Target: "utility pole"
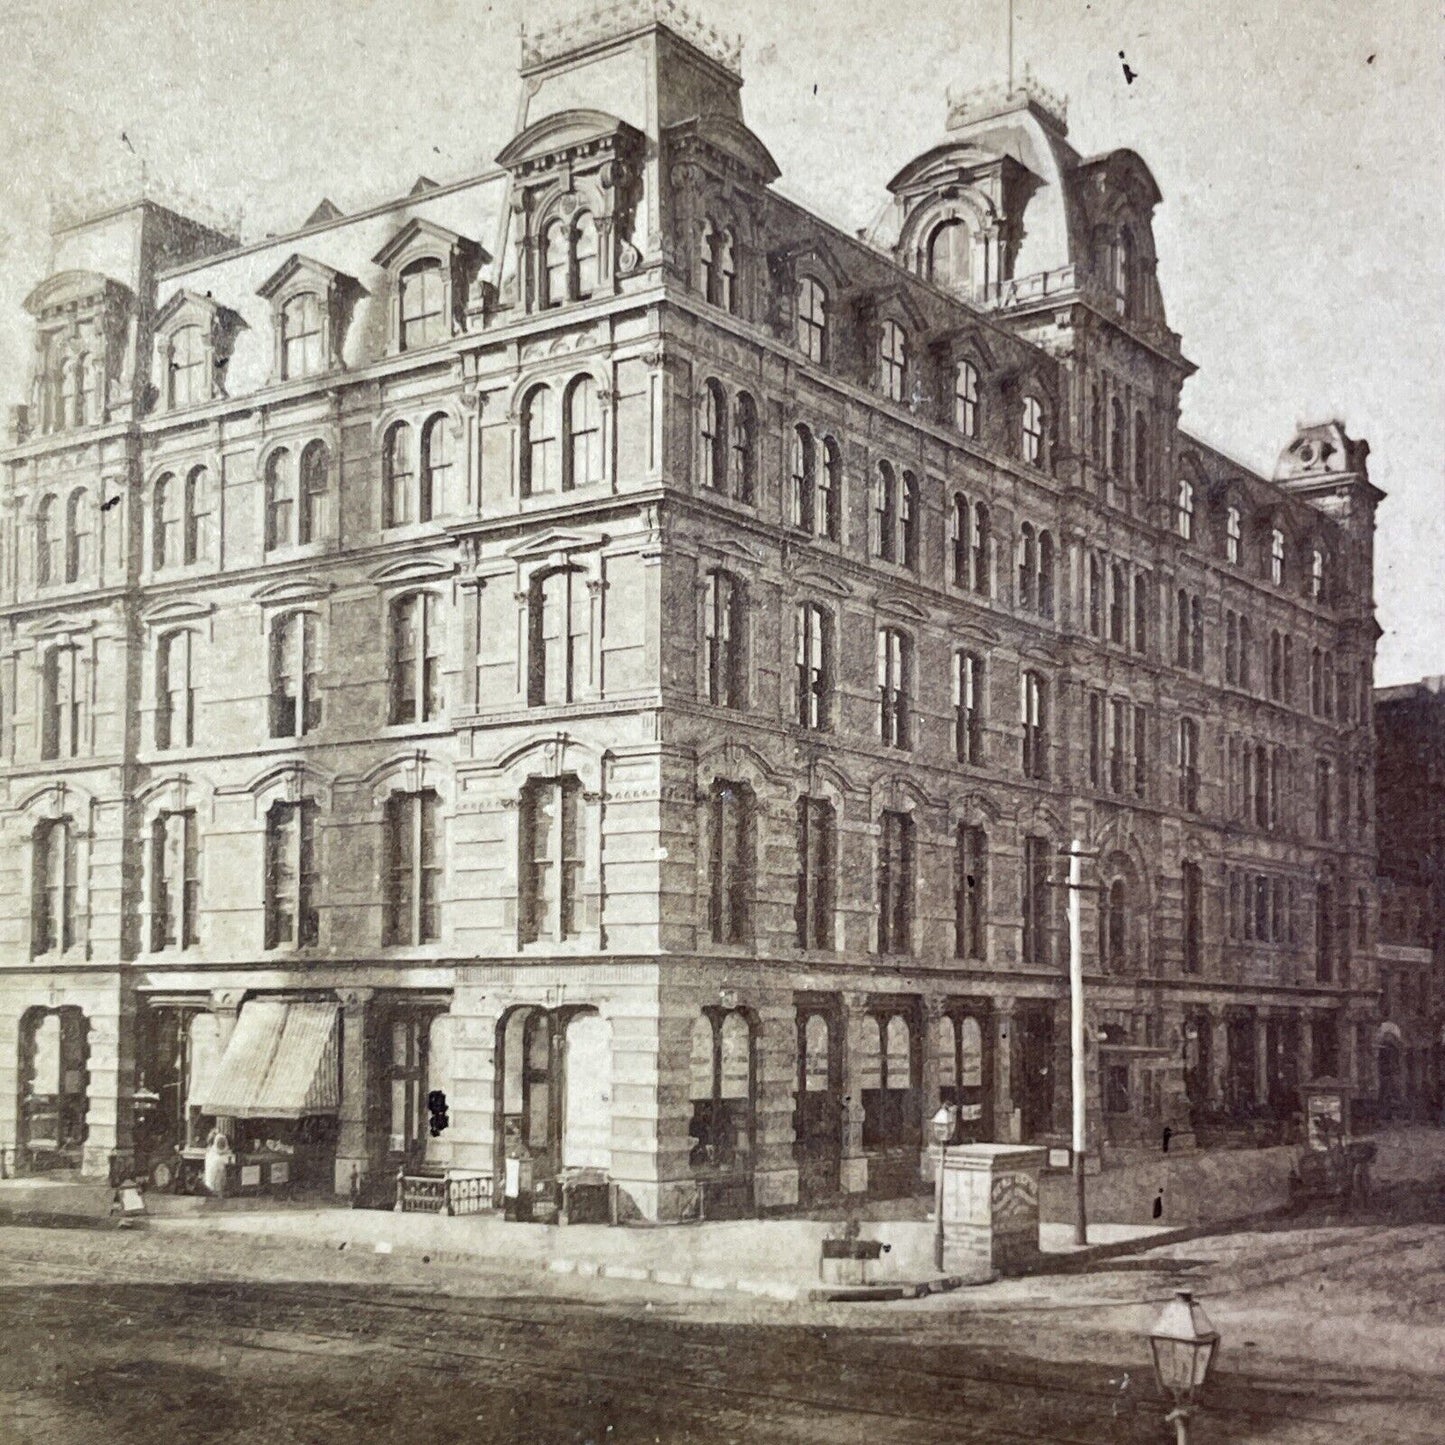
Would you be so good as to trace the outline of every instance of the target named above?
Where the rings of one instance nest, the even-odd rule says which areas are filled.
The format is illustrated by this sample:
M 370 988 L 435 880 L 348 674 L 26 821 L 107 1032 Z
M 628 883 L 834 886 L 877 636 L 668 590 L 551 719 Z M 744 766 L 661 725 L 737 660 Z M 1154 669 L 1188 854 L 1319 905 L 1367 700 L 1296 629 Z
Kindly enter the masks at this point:
M 1073 839 L 1069 852 L 1068 901 L 1071 1023 L 1072 1167 L 1075 1189 L 1074 1243 L 1079 1246 L 1087 1245 L 1087 1222 L 1085 1177 L 1086 1119 L 1086 1083 L 1081 901 L 1083 848 L 1079 839 Z
M 1015 0 L 1006 0 L 1007 12 L 1007 53 L 1008 85 L 1007 94 L 1011 96 L 1014 89 L 1014 10 Z

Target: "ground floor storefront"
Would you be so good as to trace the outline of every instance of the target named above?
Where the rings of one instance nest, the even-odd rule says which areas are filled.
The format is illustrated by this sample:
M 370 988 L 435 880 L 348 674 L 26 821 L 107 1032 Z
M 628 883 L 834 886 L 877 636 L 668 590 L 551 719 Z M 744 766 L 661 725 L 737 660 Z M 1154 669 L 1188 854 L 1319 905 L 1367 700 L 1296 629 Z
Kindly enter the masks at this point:
M 472 1207 L 500 1206 L 510 1194 L 547 1219 L 585 1196 L 613 1220 L 719 1218 L 920 1190 L 932 1175 L 932 1120 L 941 1105 L 955 1109 L 955 1141 L 1038 1142 L 1066 1151 L 1070 1118 L 1069 1008 L 1062 980 L 1040 976 L 804 970 L 743 960 L 549 960 L 356 968 L 234 969 L 156 974 L 6 975 L 0 1010 L 0 1158 L 8 1173 L 72 1168 L 93 1177 L 138 1172 L 159 1188 L 198 1188 L 208 1146 L 224 1139 L 227 1193 L 311 1190 L 383 1201 L 406 1180 L 464 1180 Z M 1376 1024 L 1329 999 L 1247 999 L 1178 987 L 1099 980 L 1090 986 L 1085 1043 L 1090 1149 L 1157 1147 L 1166 1134 L 1182 1146 L 1224 1120 L 1297 1113 L 1301 1081 L 1341 1076 L 1368 1094 Z

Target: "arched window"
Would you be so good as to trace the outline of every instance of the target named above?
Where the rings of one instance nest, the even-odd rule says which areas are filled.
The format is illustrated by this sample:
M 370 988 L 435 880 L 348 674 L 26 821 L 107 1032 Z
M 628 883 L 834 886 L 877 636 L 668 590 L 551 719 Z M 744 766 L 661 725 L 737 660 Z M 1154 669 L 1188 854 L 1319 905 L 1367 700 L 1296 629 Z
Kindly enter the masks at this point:
M 954 218 L 943 222 L 934 229 L 929 239 L 927 255 L 927 277 L 940 287 L 966 295 L 970 289 L 972 241 L 968 226 L 960 219 Z
M 199 325 L 187 325 L 177 329 L 170 338 L 168 405 L 175 408 L 196 404 L 210 399 L 208 348 Z
M 757 461 L 757 415 L 755 403 L 749 393 L 743 392 L 736 397 L 732 425 L 731 452 L 731 492 L 737 500 L 747 503 L 753 502 Z
M 731 231 L 725 228 L 718 232 L 715 273 L 718 287 L 715 303 L 729 313 L 737 311 L 737 263 L 735 243 Z
M 550 387 L 541 384 L 530 391 L 524 401 L 521 414 L 521 495 L 526 497 L 556 493 L 560 487 L 556 399 Z
M 1100 964 L 1111 973 L 1123 972 L 1127 964 L 1127 902 L 1126 887 L 1123 879 L 1115 878 L 1107 884 L 1100 900 Z
M 72 492 L 67 500 L 65 581 L 73 583 L 89 577 L 93 565 L 92 544 L 93 515 L 89 493 L 83 488 Z
M 1319 547 L 1315 547 L 1311 553 L 1309 588 L 1309 595 L 1314 600 L 1323 600 L 1325 592 L 1325 562 L 1324 553 Z
M 316 439 L 307 445 L 301 454 L 298 541 L 302 543 L 312 543 L 324 537 L 326 517 L 325 512 L 328 488 L 329 456 L 325 444 Z
M 1144 411 L 1137 411 L 1135 418 L 1134 461 L 1134 483 L 1141 497 L 1147 496 L 1149 489 L 1148 483 L 1149 471 L 1148 426 Z
M 1130 298 L 1133 270 L 1133 239 L 1128 227 L 1121 227 L 1111 251 L 1112 267 L 1111 283 L 1120 311 L 1127 311 Z
M 880 330 L 878 346 L 878 365 L 879 387 L 884 397 L 895 402 L 902 402 L 906 396 L 907 340 L 903 328 L 896 322 L 890 319 L 884 321 Z
M 951 584 L 958 588 L 967 588 L 969 584 L 969 565 L 972 510 L 967 498 L 961 493 L 954 493 L 950 520 Z
M 69 358 L 62 365 L 60 375 L 60 395 L 57 426 L 62 429 L 73 425 L 77 407 L 77 399 L 79 375 L 76 358 Z
M 43 586 L 58 582 L 62 579 L 61 556 L 62 537 L 57 516 L 57 504 L 55 496 L 47 496 L 40 503 L 35 516 L 35 572 L 37 585 Z
M 798 283 L 796 300 L 797 308 L 797 345 L 807 360 L 821 364 L 826 358 L 828 294 L 825 288 L 812 277 L 802 277 Z
M 422 431 L 420 490 L 418 502 L 418 520 L 425 522 L 448 513 L 456 500 L 453 488 L 453 442 L 450 416 L 439 412 L 427 420 Z
M 1176 527 L 1179 537 L 1186 541 L 1192 540 L 1194 517 L 1194 488 L 1192 482 L 1186 477 L 1182 477 L 1179 482 L 1176 512 Z
M 790 478 L 789 517 L 791 525 L 809 532 L 813 531 L 815 523 L 816 477 L 816 448 L 811 430 L 805 424 L 799 424 L 794 431 L 791 453 Z
M 825 729 L 829 726 L 832 683 L 832 621 L 828 612 L 819 603 L 807 602 L 798 605 L 796 649 L 798 720 L 800 725 L 812 729 Z
M 184 533 L 182 553 L 184 563 L 189 566 L 207 558 L 210 553 L 210 540 L 212 505 L 209 476 L 206 467 L 198 466 L 191 469 L 186 478 L 184 504 Z
M 570 490 L 595 484 L 603 480 L 604 472 L 601 405 L 595 380 L 589 375 L 584 374 L 573 379 L 567 388 L 564 405 L 564 468 L 563 487 Z
M 407 525 L 415 521 L 416 487 L 416 466 L 412 428 L 406 421 L 397 421 L 388 428 L 383 441 L 383 488 L 385 511 L 384 526 L 391 527 Z
M 289 451 L 283 448 L 272 454 L 267 463 L 265 494 L 265 547 L 267 551 L 292 544 L 295 536 L 296 506 L 296 477 L 293 457 Z
M 1055 587 L 1054 583 L 1055 561 L 1055 549 L 1051 533 L 1045 530 L 1039 533 L 1038 542 L 1039 555 L 1038 574 L 1038 611 L 1045 619 L 1052 619 L 1054 615 Z
M 1021 451 L 1023 459 L 1031 465 L 1041 465 L 1043 456 L 1044 419 L 1042 404 L 1033 395 L 1025 395 L 1021 411 Z
M 181 562 L 181 522 L 182 498 L 177 477 L 168 473 L 156 481 L 152 494 L 152 568 L 157 571 Z
M 1285 558 L 1285 538 L 1282 530 L 1275 526 L 1270 533 L 1268 566 L 1270 579 L 1273 584 L 1279 585 L 1283 582 Z
M 430 790 L 393 793 L 386 801 L 384 820 L 384 874 L 383 943 L 387 945 L 419 945 L 439 938 L 439 900 L 443 861 L 441 805 L 437 792 Z
M 195 739 L 195 699 L 193 653 L 194 634 L 186 629 L 164 635 L 157 644 L 155 678 L 155 745 L 158 750 L 193 746 Z
M 707 838 L 709 883 L 709 917 L 711 936 L 714 943 L 736 944 L 746 942 L 751 925 L 754 866 L 755 807 L 751 789 L 744 783 L 719 778 L 713 783 L 708 800 Z
M 834 438 L 826 437 L 823 443 L 823 466 L 817 473 L 818 493 L 816 520 L 818 531 L 830 541 L 837 542 L 841 537 L 842 467 L 842 451 Z
M 877 638 L 877 680 L 879 703 L 879 724 L 880 740 L 885 747 L 907 749 L 910 745 L 912 672 L 911 639 L 898 628 L 886 627 L 879 630 Z
M 1036 611 L 1038 565 L 1038 554 L 1035 530 L 1031 523 L 1023 522 L 1020 528 L 1017 549 L 1017 593 L 1016 604 L 1021 610 Z
M 1242 534 L 1241 513 L 1237 506 L 1231 505 L 1226 510 L 1226 558 L 1231 565 L 1239 564 Z
M 881 461 L 875 478 L 873 554 L 884 561 L 892 562 L 897 560 L 898 485 L 895 471 L 887 461 Z
M 985 502 L 977 501 L 974 507 L 974 520 L 972 558 L 972 573 L 973 589 L 976 594 L 984 596 L 991 595 L 991 524 L 989 508 Z
M 1021 721 L 1023 730 L 1022 755 L 1024 776 L 1033 779 L 1043 779 L 1047 774 L 1048 722 L 1048 698 L 1047 683 L 1040 673 L 1027 669 L 1021 675 Z
M 1124 406 L 1117 397 L 1111 403 L 1110 470 L 1115 479 L 1123 481 L 1125 474 L 1127 437 L 1126 432 L 1126 416 Z
M 573 225 L 573 239 L 574 257 L 573 266 L 574 280 L 573 287 L 576 300 L 588 300 L 597 291 L 599 284 L 599 245 L 597 229 L 593 215 L 589 211 L 583 210 L 578 212 Z
M 901 499 L 902 563 L 911 570 L 917 571 L 920 564 L 921 516 L 921 497 L 917 477 L 910 471 L 904 471 L 902 481 Z
M 742 707 L 746 700 L 746 679 L 743 652 L 745 624 L 743 590 L 731 573 L 715 569 L 706 576 L 703 599 L 704 685 L 706 700 L 717 706 Z
M 284 303 L 281 310 L 282 354 L 282 380 L 317 374 L 324 366 L 321 305 L 317 294 L 309 292 L 292 297 Z
M 442 262 L 435 258 L 423 258 L 407 266 L 400 275 L 399 321 L 399 338 L 401 350 L 408 351 L 428 346 L 445 339 L 448 330 L 444 313 L 446 288 Z
M 965 361 L 959 364 L 955 373 L 954 404 L 954 420 L 956 428 L 966 437 L 975 438 L 978 434 L 979 406 L 979 372 L 971 362 Z
M 1109 641 L 1122 645 L 1126 640 L 1126 632 L 1128 612 L 1128 583 L 1125 568 L 1117 563 L 1110 568 Z
M 719 287 L 717 268 L 718 262 L 717 253 L 719 242 L 717 229 L 711 219 L 703 222 L 699 246 L 699 273 L 700 289 L 705 300 L 715 305 Z
M 390 613 L 389 661 L 390 665 L 390 698 L 389 721 L 393 724 L 425 722 L 438 718 L 442 710 L 442 638 L 439 603 L 435 593 L 410 593 L 393 602 Z
M 1179 720 L 1178 739 L 1178 794 L 1180 807 L 1189 812 L 1198 812 L 1199 800 L 1199 728 L 1197 720 L 1190 717 L 1184 717 Z
M 726 395 L 720 383 L 710 378 L 704 385 L 700 422 L 700 431 L 702 447 L 702 485 L 708 489 L 721 492 L 726 487 L 728 441 L 727 436 L 727 408 Z
M 541 245 L 542 263 L 542 290 L 541 303 L 544 308 L 559 307 L 567 300 L 567 287 L 570 258 L 567 224 L 561 218 L 554 218 L 543 229 Z
M 75 410 L 74 421 L 77 426 L 85 426 L 100 419 L 96 407 L 96 372 L 90 355 L 82 353 L 77 359 L 75 365 Z
M 269 729 L 271 737 L 298 737 L 314 732 L 321 724 L 322 707 L 319 683 L 320 663 L 317 617 L 310 612 L 295 612 L 275 619 L 271 625 L 269 655 Z
M 559 941 L 579 936 L 582 915 L 583 829 L 583 799 L 580 781 L 571 775 L 560 777 L 533 777 L 523 786 L 519 816 L 519 940 L 524 944 L 544 940 Z
M 70 818 L 43 821 L 33 834 L 32 953 L 37 956 L 68 951 L 76 942 L 78 869 L 74 828 Z

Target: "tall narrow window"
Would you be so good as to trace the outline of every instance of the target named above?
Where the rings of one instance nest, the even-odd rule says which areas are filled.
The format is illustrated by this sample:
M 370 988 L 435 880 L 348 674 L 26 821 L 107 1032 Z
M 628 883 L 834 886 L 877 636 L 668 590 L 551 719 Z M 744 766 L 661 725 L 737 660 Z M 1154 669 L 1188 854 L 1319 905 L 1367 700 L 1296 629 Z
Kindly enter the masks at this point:
M 1017 546 L 1017 588 L 1016 603 L 1020 610 L 1036 611 L 1038 567 L 1038 550 L 1035 529 L 1031 523 L 1025 521 L 1020 528 Z
M 192 810 L 162 813 L 153 821 L 151 836 L 151 951 L 156 952 L 171 948 L 187 949 L 198 944 L 199 863 L 196 813 Z
M 265 477 L 265 547 L 268 551 L 293 544 L 296 534 L 296 474 L 291 453 L 283 448 L 273 453 L 267 463 Z M 165 555 L 171 555 L 168 543 Z
M 970 281 L 972 241 L 968 227 L 961 219 L 951 218 L 940 223 L 929 237 L 927 251 L 927 273 L 929 279 L 942 288 L 967 293 Z
M 1098 552 L 1090 551 L 1088 558 L 1088 624 L 1090 633 L 1097 637 L 1103 637 L 1106 597 L 1105 562 Z
M 426 522 L 447 514 L 458 499 L 453 478 L 455 469 L 451 420 L 446 414 L 436 414 L 428 419 L 422 430 L 418 521 Z
M 446 290 L 442 262 L 434 258 L 424 258 L 412 263 L 402 271 L 399 280 L 399 340 L 402 351 L 409 351 L 432 345 L 446 338 L 448 331 L 444 311 Z
M 1048 902 L 1050 845 L 1047 837 L 1032 835 L 1026 837 L 1022 874 L 1022 950 L 1024 963 L 1048 965 L 1051 957 Z
M 826 729 L 830 726 L 832 654 L 831 617 L 820 604 L 809 602 L 798 605 L 797 614 L 797 679 L 798 722 L 803 726 L 812 729 Z
M 1252 627 L 1248 617 L 1241 615 L 1239 619 L 1239 671 L 1238 682 L 1241 687 L 1247 689 L 1251 686 L 1252 660 Z
M 1319 884 L 1316 893 L 1316 982 L 1333 982 L 1335 970 L 1334 903 L 1332 888 L 1327 884 Z
M 956 836 L 955 879 L 955 958 L 982 959 L 986 957 L 986 926 L 988 847 L 987 833 L 980 827 L 960 823 Z
M 1154 590 L 1152 574 L 1147 573 L 1136 574 L 1134 581 L 1133 649 L 1137 652 L 1145 655 L 1149 650 L 1150 616 Z
M 1195 503 L 1194 498 L 1194 488 L 1192 483 L 1187 477 L 1180 479 L 1177 496 L 1176 517 L 1176 527 L 1178 535 L 1182 540 L 1188 541 L 1192 540 L 1193 532 Z
M 1227 610 L 1225 616 L 1225 648 L 1224 667 L 1226 683 L 1234 685 L 1239 682 L 1239 637 L 1238 616 L 1231 610 Z
M 1203 904 L 1202 871 L 1199 864 L 1187 860 L 1182 866 L 1183 924 L 1183 967 L 1186 974 L 1199 974 L 1202 964 Z
M 873 520 L 873 554 L 884 561 L 893 562 L 897 560 L 898 483 L 896 475 L 890 463 L 880 462 L 875 480 Z
M 1141 799 L 1146 797 L 1148 792 L 1149 755 L 1149 719 L 1147 706 L 1137 703 L 1133 708 L 1132 721 L 1133 767 L 1133 790 L 1136 797 Z
M 979 378 L 978 369 L 971 363 L 966 361 L 959 364 L 955 373 L 954 406 L 954 420 L 956 428 L 966 437 L 976 438 L 978 434 Z
M 1122 565 L 1114 564 L 1110 570 L 1109 641 L 1123 646 L 1127 639 L 1128 607 L 1128 584 L 1126 571 Z
M 837 542 L 841 540 L 842 473 L 842 451 L 833 437 L 826 437 L 823 443 L 823 466 L 817 471 L 818 489 L 816 520 L 820 534 L 830 541 Z
M 265 948 L 270 949 L 284 946 L 303 947 L 318 943 L 319 919 L 317 903 L 316 810 L 315 800 L 305 799 L 292 802 L 279 802 L 270 807 L 266 819 L 265 890 Z
M 731 448 L 731 493 L 737 500 L 751 504 L 754 498 L 757 463 L 757 417 L 756 406 L 750 394 L 743 392 L 737 396 L 733 410 Z
M 1149 491 L 1148 482 L 1149 469 L 1148 426 L 1145 414 L 1139 410 L 1135 416 L 1134 455 L 1134 483 L 1140 497 L 1147 496 Z
M 1199 729 L 1197 720 L 1189 717 L 1179 719 L 1178 732 L 1178 797 L 1180 807 L 1189 813 L 1197 812 L 1199 805 Z
M 710 379 L 704 384 L 700 421 L 702 484 L 708 489 L 721 492 L 726 488 L 728 457 L 727 414 L 726 396 L 720 383 Z
M 545 940 L 558 942 L 577 937 L 581 930 L 581 891 L 583 860 L 582 827 L 582 791 L 579 779 L 571 776 L 531 780 L 524 787 L 520 813 L 520 879 L 519 936 L 522 944 Z
M 1055 552 L 1052 534 L 1045 529 L 1038 534 L 1038 583 L 1037 610 L 1044 619 L 1053 619 L 1055 607 Z
M 198 324 L 179 327 L 172 335 L 170 341 L 168 406 L 178 408 L 193 405 L 210 399 L 209 356 L 208 349 Z
M 990 513 L 987 505 L 981 501 L 974 506 L 974 520 L 972 570 L 973 590 L 977 595 L 988 596 L 992 593 L 991 572 L 991 546 Z
M 160 750 L 193 746 L 195 741 L 195 700 L 193 654 L 194 633 L 184 630 L 165 635 L 158 641 L 156 654 L 155 745 Z
M 598 290 L 600 282 L 599 258 L 600 254 L 598 233 L 593 214 L 582 209 L 575 218 L 572 230 L 572 289 L 576 300 L 588 300 Z
M 812 433 L 808 427 L 800 424 L 795 429 L 792 442 L 790 475 L 789 519 L 792 526 L 810 532 L 814 531 L 814 509 L 816 498 L 816 449 Z
M 910 745 L 911 710 L 910 699 L 912 681 L 910 639 L 897 628 L 888 627 L 880 630 L 877 639 L 877 681 L 879 701 L 879 739 L 886 748 L 907 749 Z
M 724 227 L 717 234 L 714 275 L 717 293 L 709 298 L 722 309 L 730 313 L 736 313 L 738 305 L 737 266 L 736 246 L 732 232 Z
M 1316 764 L 1315 792 L 1316 796 L 1316 836 L 1322 840 L 1329 840 L 1333 835 L 1332 818 L 1332 802 L 1333 774 L 1331 762 L 1326 759 L 1317 759 Z
M 914 831 L 912 818 L 906 813 L 885 810 L 881 817 L 878 863 L 877 899 L 878 909 L 878 953 L 883 954 L 909 954 L 912 950 L 912 905 L 914 885 Z
M 1125 478 L 1127 442 L 1126 414 L 1122 403 L 1116 396 L 1111 404 L 1110 471 L 1113 478 L 1122 482 Z
M 321 723 L 320 668 L 317 619 L 313 613 L 298 612 L 274 619 L 270 634 L 270 736 L 275 737 L 298 737 L 314 732 Z
M 156 482 L 152 495 L 152 567 L 156 571 L 182 562 L 183 493 L 178 478 L 167 473 Z M 283 450 L 272 457 L 272 467 L 282 462 L 287 455 Z M 268 507 L 270 500 L 270 484 L 271 468 L 268 466 Z M 276 545 L 270 541 L 268 533 L 268 547 Z
M 746 941 L 750 918 L 753 887 L 753 811 L 751 790 L 743 782 L 716 780 L 709 796 L 709 920 L 712 940 L 717 943 L 738 944 Z
M 969 765 L 980 765 L 983 761 L 983 734 L 982 703 L 984 679 L 984 664 L 981 656 L 972 652 L 955 653 L 954 688 L 955 730 L 955 749 L 958 760 Z
M 800 350 L 809 361 L 820 364 L 825 360 L 827 335 L 827 293 L 824 287 L 811 277 L 803 277 L 798 281 L 797 296 L 797 343 Z
M 1123 973 L 1127 966 L 1127 895 L 1123 879 L 1115 878 L 1101 889 L 1099 921 L 1099 964 L 1111 973 Z
M 567 223 L 560 218 L 553 218 L 542 231 L 540 250 L 542 260 L 541 277 L 541 303 L 544 308 L 552 308 L 564 305 L 568 298 L 568 273 L 570 265 L 570 247 Z
M 548 571 L 533 578 L 528 593 L 528 700 L 530 705 L 559 705 L 577 700 L 586 671 L 590 626 L 590 598 L 580 569 L 565 567 Z
M 1036 672 L 1027 669 L 1021 676 L 1022 761 L 1024 777 L 1041 781 L 1047 776 L 1048 722 L 1047 709 L 1048 699 L 1046 681 Z
M 711 220 L 706 220 L 703 224 L 699 245 L 699 274 L 700 288 L 705 299 L 715 305 L 719 289 L 717 252 L 719 244 L 718 229 Z
M 187 565 L 192 565 L 207 558 L 210 554 L 212 523 L 212 492 L 208 473 L 205 467 L 195 467 L 187 474 L 184 496 L 184 529 L 181 560 Z
M 1104 775 L 1105 701 L 1103 692 L 1090 690 L 1088 694 L 1088 777 L 1090 785 L 1095 788 L 1102 788 Z
M 901 403 L 906 397 L 907 342 L 903 328 L 894 320 L 884 320 L 879 334 L 878 349 L 878 365 L 879 387 L 885 399 Z
M 82 711 L 83 693 L 79 649 L 73 646 L 56 646 L 45 653 L 42 664 L 41 756 L 44 761 L 79 756 L 82 734 Z
M 708 574 L 705 582 L 703 603 L 705 683 L 707 700 L 714 705 L 735 708 L 745 705 L 746 694 L 743 658 L 744 603 L 741 586 L 729 573 L 716 569 Z
M 89 578 L 93 566 L 92 545 L 93 516 L 89 492 L 82 488 L 74 490 L 67 499 L 65 545 L 65 579 L 68 584 Z
M 1271 582 L 1277 586 L 1283 582 L 1285 554 L 1285 540 L 1283 532 L 1277 527 L 1271 530 L 1268 563 L 1268 571 Z
M 315 374 L 324 366 L 321 304 L 316 293 L 304 293 L 285 301 L 281 311 L 282 353 L 282 380 L 293 379 Z
M 950 580 L 955 587 L 966 589 L 969 584 L 969 567 L 971 520 L 972 514 L 969 502 L 963 494 L 955 493 L 953 499 L 950 520 Z
M 1242 534 L 1241 513 L 1237 506 L 1231 505 L 1226 512 L 1226 559 L 1232 565 L 1239 564 Z
M 383 940 L 387 945 L 416 945 L 434 941 L 439 937 L 440 844 L 440 799 L 433 790 L 392 794 L 387 800 L 384 822 L 386 859 Z
M 1108 755 L 1108 786 L 1110 791 L 1117 794 L 1124 791 L 1126 758 L 1128 706 L 1124 699 L 1116 698 L 1110 700 L 1107 713 L 1108 723 L 1107 733 Z
M 440 716 L 442 709 L 441 648 L 442 640 L 438 598 L 433 593 L 414 593 L 395 600 L 391 609 L 390 662 L 390 723 L 397 724 L 431 721 Z
M 592 377 L 583 375 L 574 379 L 567 388 L 564 405 L 565 455 L 564 488 L 569 490 L 589 486 L 602 481 L 604 473 L 601 408 L 597 385 Z
M 47 496 L 41 502 L 35 514 L 35 572 L 37 585 L 43 586 L 59 582 L 63 576 L 62 565 L 63 538 L 57 515 L 57 502 L 55 496 Z
M 902 476 L 901 499 L 901 532 L 903 565 L 913 571 L 917 571 L 920 565 L 921 519 L 922 502 L 917 477 L 910 471 L 905 471 Z
M 1196 672 L 1202 672 L 1204 668 L 1204 630 L 1202 600 L 1198 595 L 1193 595 L 1190 600 L 1190 667 Z
M 550 387 L 541 384 L 530 391 L 523 404 L 521 422 L 521 492 L 524 497 L 553 494 L 559 490 L 560 476 L 556 399 Z
M 76 944 L 77 859 L 73 826 L 69 818 L 43 821 L 33 834 L 32 951 L 35 956 L 66 952 Z
M 1317 547 L 1311 551 L 1309 593 L 1311 599 L 1318 601 L 1323 599 L 1325 594 L 1325 561 L 1323 552 Z
M 1024 461 L 1031 465 L 1038 466 L 1043 462 L 1044 417 L 1042 405 L 1038 399 L 1031 395 L 1025 395 L 1021 410 L 1021 454 Z
M 825 799 L 803 796 L 797 802 L 798 881 L 795 914 L 798 947 L 806 949 L 831 949 L 834 945 L 834 882 L 836 846 L 836 821 L 834 806 Z

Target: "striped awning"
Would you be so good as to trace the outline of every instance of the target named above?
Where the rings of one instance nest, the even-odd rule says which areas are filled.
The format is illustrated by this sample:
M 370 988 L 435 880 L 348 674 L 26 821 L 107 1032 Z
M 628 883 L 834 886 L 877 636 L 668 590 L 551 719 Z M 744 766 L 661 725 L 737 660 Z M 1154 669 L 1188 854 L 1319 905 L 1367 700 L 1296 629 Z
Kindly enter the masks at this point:
M 337 1114 L 339 1107 L 338 1005 L 325 1003 L 254 1000 L 242 1006 L 235 1029 L 199 1103 L 202 1113 L 235 1118 L 295 1119 L 303 1116 Z

